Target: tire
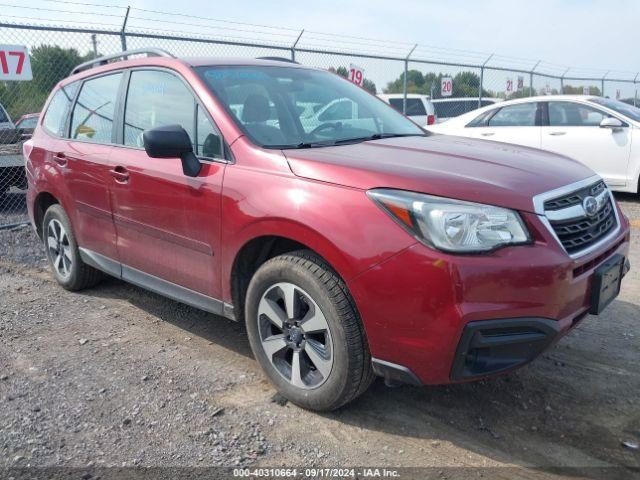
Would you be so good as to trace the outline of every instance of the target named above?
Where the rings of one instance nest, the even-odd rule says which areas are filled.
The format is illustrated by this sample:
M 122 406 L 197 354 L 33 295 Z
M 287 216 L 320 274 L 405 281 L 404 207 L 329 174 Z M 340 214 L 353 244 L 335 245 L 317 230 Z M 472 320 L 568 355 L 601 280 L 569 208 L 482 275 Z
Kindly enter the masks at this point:
M 353 400 L 369 387 L 374 377 L 370 355 L 363 327 L 354 303 L 343 281 L 323 259 L 307 249 L 273 257 L 261 266 L 250 281 L 245 304 L 245 319 L 252 351 L 264 371 L 281 395 L 300 407 L 317 411 L 332 411 Z M 285 297 L 293 300 L 285 302 Z
M 70 222 L 63 208 L 57 203 L 47 209 L 43 219 L 42 236 L 48 260 L 54 276 L 58 283 L 64 288 L 71 291 L 76 291 L 95 286 L 102 279 L 102 273 L 82 261 Z

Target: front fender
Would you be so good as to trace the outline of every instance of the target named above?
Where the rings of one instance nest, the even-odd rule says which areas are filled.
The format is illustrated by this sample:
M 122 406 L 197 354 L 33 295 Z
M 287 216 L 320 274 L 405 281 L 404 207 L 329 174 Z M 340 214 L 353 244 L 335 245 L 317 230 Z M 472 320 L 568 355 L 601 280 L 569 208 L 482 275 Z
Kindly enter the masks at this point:
M 222 235 L 223 254 L 222 269 L 223 299 L 231 300 L 231 274 L 236 255 L 246 243 L 261 236 L 279 236 L 299 242 L 322 256 L 346 282 L 389 257 L 415 243 L 414 239 L 409 235 L 369 199 L 363 190 L 356 189 L 302 179 L 292 174 L 274 174 L 259 170 L 231 164 L 225 172 L 222 205 L 223 218 Z

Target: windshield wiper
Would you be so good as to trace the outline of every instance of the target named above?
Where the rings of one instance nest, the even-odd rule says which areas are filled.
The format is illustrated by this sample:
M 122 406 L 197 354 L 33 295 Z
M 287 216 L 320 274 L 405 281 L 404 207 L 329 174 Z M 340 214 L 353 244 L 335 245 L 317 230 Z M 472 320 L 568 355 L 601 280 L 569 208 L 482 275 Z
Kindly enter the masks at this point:
M 378 140 L 382 139 L 402 137 L 419 136 L 428 136 L 427 134 L 421 133 L 377 133 L 369 136 L 346 139 L 337 140 L 332 144 L 336 145 L 340 145 L 352 143 L 356 143 L 373 140 Z
M 330 146 L 334 145 L 334 142 L 300 142 L 302 143 L 294 144 L 268 145 L 265 147 L 272 149 L 299 149 L 316 148 L 321 147 Z
M 343 139 L 333 141 L 313 142 L 302 142 L 297 144 L 275 145 L 269 145 L 268 148 L 287 149 L 302 149 L 315 148 L 348 144 L 364 142 L 365 141 L 375 140 L 398 137 L 421 136 L 428 136 L 427 134 L 413 133 L 401 134 L 403 133 L 377 133 L 369 136 Z

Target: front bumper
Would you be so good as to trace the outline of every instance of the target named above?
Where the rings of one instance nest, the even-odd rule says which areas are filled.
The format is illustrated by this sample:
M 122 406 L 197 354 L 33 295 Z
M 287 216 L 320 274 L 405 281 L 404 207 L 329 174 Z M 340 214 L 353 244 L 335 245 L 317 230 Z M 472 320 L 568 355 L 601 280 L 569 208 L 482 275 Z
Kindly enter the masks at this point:
M 592 280 L 595 269 L 609 258 L 618 254 L 627 257 L 629 245 L 629 229 L 627 220 L 620 216 L 621 226 L 617 236 L 600 249 L 579 259 L 570 258 L 535 214 L 523 214 L 535 241 L 532 245 L 504 248 L 487 255 L 450 255 L 416 244 L 356 277 L 348 283 L 362 317 L 377 373 L 391 379 L 412 378 L 411 383 L 440 384 L 479 378 L 509 371 L 531 361 L 579 322 L 590 310 Z

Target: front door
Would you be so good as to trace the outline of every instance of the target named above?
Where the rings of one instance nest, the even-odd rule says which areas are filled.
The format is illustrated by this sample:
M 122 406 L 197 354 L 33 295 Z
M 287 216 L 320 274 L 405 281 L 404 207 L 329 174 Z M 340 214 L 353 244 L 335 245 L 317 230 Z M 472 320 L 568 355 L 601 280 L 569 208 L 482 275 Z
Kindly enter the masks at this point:
M 606 183 L 612 186 L 626 186 L 627 172 L 631 148 L 631 127 L 625 126 L 617 129 L 605 128 L 600 128 L 601 121 L 611 115 L 598 109 L 578 102 L 560 101 L 548 102 L 548 126 L 542 127 L 542 148 L 554 152 L 564 155 L 579 161 L 592 169 L 604 179 Z
M 123 266 L 123 278 L 140 284 L 140 273 L 157 278 L 211 297 L 220 298 L 220 258 L 221 194 L 223 174 L 226 164 L 222 160 L 220 135 L 205 112 L 198 105 L 191 91 L 177 74 L 162 70 L 133 70 L 130 77 L 124 113 L 123 146 L 114 148 L 112 155 L 113 166 L 111 192 L 119 258 Z M 149 158 L 143 147 L 142 133 L 147 129 L 170 124 L 180 124 L 191 136 L 196 154 L 202 159 L 202 170 L 196 178 L 184 176 L 179 158 L 165 159 Z

